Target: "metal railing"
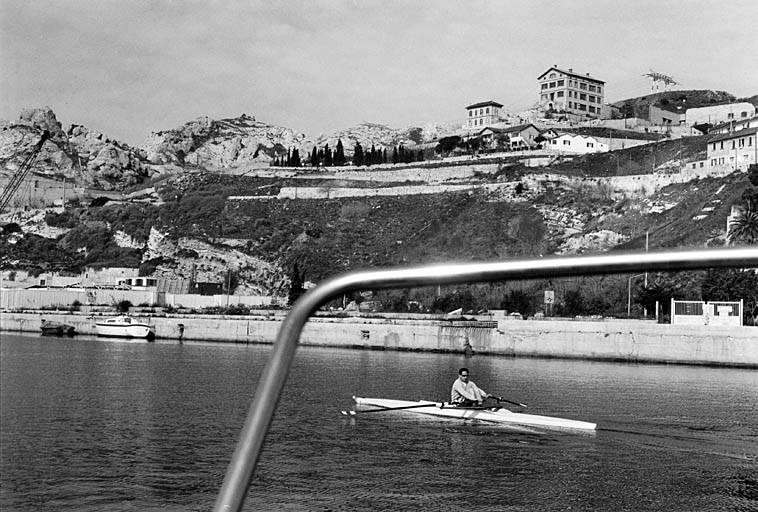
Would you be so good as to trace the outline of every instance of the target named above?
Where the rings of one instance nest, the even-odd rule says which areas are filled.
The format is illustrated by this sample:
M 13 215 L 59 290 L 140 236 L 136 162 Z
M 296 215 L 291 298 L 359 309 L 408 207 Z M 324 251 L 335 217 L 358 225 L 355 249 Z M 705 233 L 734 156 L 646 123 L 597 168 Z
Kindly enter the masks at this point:
M 353 291 L 483 282 L 601 274 L 632 273 L 647 271 L 675 271 L 730 267 L 745 268 L 758 268 L 758 247 L 684 251 L 610 254 L 568 257 L 556 257 L 488 263 L 456 264 L 359 272 L 336 277 L 326 281 L 311 290 L 298 300 L 283 322 L 266 366 L 262 374 L 236 448 L 226 474 L 214 508 L 215 512 L 240 511 L 268 430 L 294 358 L 300 334 L 309 317 L 321 306 L 333 299 Z

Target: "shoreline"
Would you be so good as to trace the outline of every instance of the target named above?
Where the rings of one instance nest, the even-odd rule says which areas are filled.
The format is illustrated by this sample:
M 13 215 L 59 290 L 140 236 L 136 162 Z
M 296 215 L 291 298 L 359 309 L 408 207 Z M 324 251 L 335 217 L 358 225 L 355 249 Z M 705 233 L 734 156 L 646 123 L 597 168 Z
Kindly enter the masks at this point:
M 467 343 L 476 355 L 561 359 L 579 359 L 599 361 L 636 363 L 655 363 L 758 368 L 758 327 L 677 326 L 645 320 L 580 320 L 556 319 L 514 320 L 510 319 L 484 320 L 451 319 L 433 315 L 407 315 L 327 316 L 323 314 L 309 318 L 300 337 L 300 345 L 358 349 L 437 352 L 465 354 Z M 286 311 L 277 311 L 256 315 L 240 316 L 163 314 L 159 316 L 135 312 L 130 315 L 154 325 L 157 339 L 164 340 L 237 343 L 273 344 Z M 69 312 L 36 311 L 32 312 L 3 312 L 0 316 L 0 332 L 41 332 L 41 319 L 71 324 L 79 334 L 96 336 L 95 319 L 107 316 Z

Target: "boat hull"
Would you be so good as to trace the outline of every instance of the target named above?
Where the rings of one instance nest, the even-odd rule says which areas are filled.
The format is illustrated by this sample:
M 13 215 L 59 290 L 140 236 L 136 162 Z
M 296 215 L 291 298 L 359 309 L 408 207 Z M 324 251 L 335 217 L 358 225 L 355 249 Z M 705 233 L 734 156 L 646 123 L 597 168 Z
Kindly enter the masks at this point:
M 68 336 L 70 337 L 76 335 L 75 329 L 72 325 L 65 324 L 53 322 L 43 321 L 41 328 L 42 334 L 46 336 Z
M 151 340 L 155 338 L 155 332 L 153 327 L 147 324 L 143 324 L 132 320 L 128 322 L 120 321 L 117 319 L 111 319 L 106 321 L 96 322 L 95 326 L 97 335 L 104 337 L 127 338 L 134 338 Z
M 596 424 L 587 422 L 561 418 L 520 413 L 501 408 L 470 409 L 464 408 L 458 408 L 447 403 L 443 403 L 427 401 L 415 401 L 353 397 L 357 406 L 373 406 L 379 408 L 414 407 L 405 411 L 416 413 L 443 417 L 522 425 L 566 429 L 596 430 Z M 429 407 L 415 407 L 424 404 L 429 404 Z

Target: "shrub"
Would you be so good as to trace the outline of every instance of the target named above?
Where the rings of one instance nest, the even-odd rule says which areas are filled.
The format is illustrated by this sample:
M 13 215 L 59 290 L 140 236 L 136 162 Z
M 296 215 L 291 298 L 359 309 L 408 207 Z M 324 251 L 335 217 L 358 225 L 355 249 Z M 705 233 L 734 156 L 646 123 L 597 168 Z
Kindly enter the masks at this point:
M 124 313 L 127 313 L 132 306 L 132 303 L 128 300 L 122 300 L 116 304 L 117 311 Z

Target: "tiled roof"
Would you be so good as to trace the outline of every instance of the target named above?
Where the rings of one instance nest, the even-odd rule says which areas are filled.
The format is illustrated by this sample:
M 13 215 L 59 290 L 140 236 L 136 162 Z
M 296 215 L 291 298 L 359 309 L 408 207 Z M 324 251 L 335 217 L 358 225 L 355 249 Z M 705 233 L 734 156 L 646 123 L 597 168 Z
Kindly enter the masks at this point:
M 538 80 L 543 77 L 552 70 L 554 70 L 567 75 L 571 76 L 604 84 L 605 82 L 596 78 L 592 77 L 587 74 L 583 75 L 579 73 L 576 73 L 572 71 L 562 69 L 555 67 L 551 67 L 539 76 L 538 75 Z
M 745 136 L 754 134 L 758 132 L 758 127 L 754 127 L 730 133 L 722 134 L 717 134 L 712 138 L 708 139 L 708 143 L 716 142 L 726 140 L 730 140 L 734 138 L 744 137 Z
M 477 103 L 467 106 L 466 109 L 469 109 L 482 107 L 489 106 L 502 107 L 503 105 L 499 103 L 492 100 L 489 100 L 489 101 Z

